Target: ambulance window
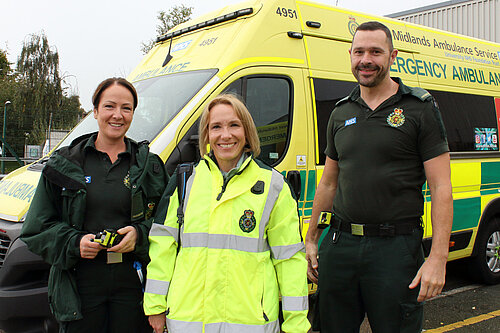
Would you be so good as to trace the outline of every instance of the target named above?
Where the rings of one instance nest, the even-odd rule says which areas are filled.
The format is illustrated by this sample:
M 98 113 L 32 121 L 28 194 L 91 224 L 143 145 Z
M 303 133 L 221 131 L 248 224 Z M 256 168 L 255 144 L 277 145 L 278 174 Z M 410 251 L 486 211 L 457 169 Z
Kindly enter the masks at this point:
M 439 91 L 429 90 L 435 99 L 439 107 L 447 133 L 450 152 L 485 151 L 498 151 L 498 124 L 497 124 L 494 98 L 486 96 Z
M 230 84 L 231 85 L 227 87 L 224 92 L 233 94 L 239 97 L 243 96 L 242 95 L 242 84 L 243 80 L 241 79 L 239 79 Z
M 326 130 L 330 115 L 336 104 L 339 100 L 349 95 L 352 90 L 356 85 L 356 82 L 341 81 L 313 78 L 316 109 L 317 131 L 318 135 L 319 165 L 323 165 L 325 162 L 326 156 L 324 152 L 326 148 Z
M 242 97 L 252 116 L 256 125 L 261 144 L 261 150 L 260 159 L 271 165 L 275 165 L 281 159 L 285 152 L 288 139 L 292 96 L 291 91 L 291 81 L 287 78 L 275 76 L 271 77 L 250 76 L 234 81 L 224 92 L 230 92 Z

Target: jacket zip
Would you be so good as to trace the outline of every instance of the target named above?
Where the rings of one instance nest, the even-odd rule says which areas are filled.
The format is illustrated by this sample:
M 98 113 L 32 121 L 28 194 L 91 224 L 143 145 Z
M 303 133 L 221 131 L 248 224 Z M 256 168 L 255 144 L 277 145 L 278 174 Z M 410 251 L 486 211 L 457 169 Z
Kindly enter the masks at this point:
M 234 174 L 229 178 L 224 181 L 222 186 L 221 191 L 218 195 L 216 199 L 218 201 L 220 200 L 223 194 L 224 193 L 229 182 L 234 176 L 240 175 L 243 171 L 250 163 L 250 162 L 243 167 L 244 168 L 240 170 L 235 174 Z
M 224 181 L 221 191 L 218 195 L 216 199 L 218 201 L 220 200 L 222 196 L 226 189 L 228 183 L 230 179 L 226 180 L 228 181 Z

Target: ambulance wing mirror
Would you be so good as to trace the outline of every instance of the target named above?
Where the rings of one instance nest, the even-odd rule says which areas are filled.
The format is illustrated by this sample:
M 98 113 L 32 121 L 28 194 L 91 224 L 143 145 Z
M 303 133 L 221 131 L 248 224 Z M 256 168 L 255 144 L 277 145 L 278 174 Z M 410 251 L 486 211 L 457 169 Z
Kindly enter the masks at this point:
M 299 171 L 293 170 L 288 172 L 286 177 L 295 195 L 297 201 L 298 200 L 299 200 L 301 193 L 301 177 Z

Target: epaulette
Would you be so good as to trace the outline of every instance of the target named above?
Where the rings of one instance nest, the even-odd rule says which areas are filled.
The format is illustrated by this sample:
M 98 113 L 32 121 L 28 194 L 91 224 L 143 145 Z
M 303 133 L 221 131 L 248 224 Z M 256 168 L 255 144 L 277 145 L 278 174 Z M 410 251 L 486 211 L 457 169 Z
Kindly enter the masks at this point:
M 336 107 L 348 101 L 348 100 L 350 96 L 349 95 L 341 99 L 336 103 L 335 107 Z
M 419 87 L 408 87 L 410 91 L 410 94 L 418 98 L 422 101 L 425 101 L 432 97 L 432 95 L 427 91 L 426 90 Z

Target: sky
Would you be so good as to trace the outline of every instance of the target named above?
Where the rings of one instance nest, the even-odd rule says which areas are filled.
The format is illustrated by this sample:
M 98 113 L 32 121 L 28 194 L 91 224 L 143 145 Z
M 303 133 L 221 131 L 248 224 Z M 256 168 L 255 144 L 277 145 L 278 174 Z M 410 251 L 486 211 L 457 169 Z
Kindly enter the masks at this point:
M 98 83 L 111 76 L 127 76 L 138 64 L 144 55 L 140 50 L 142 43 L 156 37 L 157 13 L 161 10 L 167 11 L 174 6 L 182 4 L 193 8 L 192 19 L 230 4 L 239 3 L 241 0 L 118 0 L 7 0 L 0 0 L 0 49 L 7 51 L 9 61 L 15 64 L 21 52 L 23 43 L 27 36 L 44 31 L 51 46 L 58 50 L 60 62 L 60 71 L 65 80 L 68 93 L 79 95 L 82 106 L 87 111 L 92 109 L 91 96 Z M 410 1 L 392 0 L 316 0 L 315 2 L 382 16 L 389 14 L 442 2 L 442 0 L 414 0 Z

